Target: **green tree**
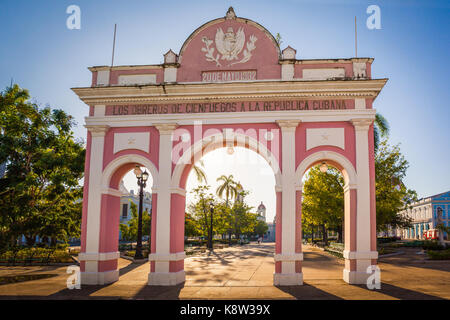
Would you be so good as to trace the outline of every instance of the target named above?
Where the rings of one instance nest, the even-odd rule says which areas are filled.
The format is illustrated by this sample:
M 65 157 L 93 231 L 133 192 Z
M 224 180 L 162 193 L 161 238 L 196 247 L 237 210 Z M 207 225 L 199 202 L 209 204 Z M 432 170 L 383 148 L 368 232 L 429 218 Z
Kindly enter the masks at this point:
M 377 151 L 380 143 L 380 139 L 383 138 L 387 138 L 389 134 L 390 129 L 388 121 L 380 113 L 376 113 L 376 116 L 374 122 L 374 148 L 376 153 Z
M 248 191 L 243 190 L 240 193 L 242 201 L 235 201 L 230 209 L 230 221 L 231 231 L 238 240 L 242 234 L 250 234 L 254 232 L 255 227 L 257 224 L 257 213 L 251 213 L 252 207 L 248 206 L 245 202 L 245 196 L 248 195 Z
M 398 212 L 408 207 L 411 203 L 417 199 L 417 195 L 415 191 L 408 189 L 403 182 L 409 164 L 401 153 L 398 145 L 394 146 L 390 146 L 385 139 L 380 144 L 378 151 L 375 157 L 376 185 L 376 204 L 377 226 L 377 231 L 387 231 L 389 227 L 396 228 L 405 228 L 410 227 L 411 222 L 409 218 L 403 215 L 398 214 Z
M 342 240 L 342 229 L 344 213 L 344 206 L 343 187 L 344 183 L 343 178 L 339 171 L 333 167 L 329 167 L 326 173 L 321 172 L 319 166 L 315 166 L 309 170 L 303 191 L 302 216 L 302 225 L 313 231 L 315 227 L 320 227 L 322 234 L 324 243 L 328 244 L 327 231 L 332 230 L 337 231 L 339 235 L 339 240 Z
M 205 173 L 203 169 L 204 165 L 203 161 L 201 160 L 199 160 L 199 165 L 196 165 L 194 164 L 192 169 L 194 170 L 194 175 L 195 173 L 198 182 L 201 183 L 203 183 L 202 182 L 206 184 L 207 182 L 207 178 Z
M 193 216 L 189 213 L 185 213 L 185 236 L 188 237 L 192 237 L 199 236 L 200 234 L 200 228 L 199 224 Z
M 19 236 L 25 235 L 28 245 L 33 245 L 35 237 L 39 236 L 44 239 L 51 238 L 54 245 L 59 240 L 66 241 L 71 237 L 79 237 L 81 221 L 81 208 L 82 188 L 79 183 L 84 174 L 84 164 L 85 150 L 82 142 L 74 139 L 72 128 L 75 124 L 73 117 L 58 109 L 53 110 L 49 107 L 41 108 L 36 104 L 29 101 L 30 96 L 27 90 L 22 89 L 16 84 L 0 93 L 0 163 L 6 163 L 6 173 L 0 180 L 0 209 L 1 213 L 0 226 L 4 246 L 7 242 L 12 245 Z
M 188 213 L 197 221 L 198 225 L 198 230 L 200 235 L 209 238 L 210 234 L 210 202 L 215 203 L 213 195 L 209 192 L 210 186 L 202 185 L 192 190 L 196 201 L 188 206 Z M 214 219 L 213 222 L 214 225 Z
M 130 209 L 132 217 L 128 220 L 126 224 L 120 224 L 119 227 L 122 235 L 122 239 L 128 241 L 136 241 L 138 233 L 138 222 L 139 218 L 137 205 L 134 202 L 130 201 Z M 144 210 L 142 214 L 142 236 L 149 236 L 150 240 L 151 228 L 151 217 L 147 210 Z
M 225 194 L 226 203 L 227 207 L 229 204 L 229 200 L 230 198 L 234 198 L 236 197 L 238 192 L 237 189 L 237 184 L 235 180 L 234 182 L 233 175 L 232 175 L 227 176 L 223 175 L 218 178 L 217 179 L 218 182 L 222 182 L 222 184 L 218 186 L 217 191 L 216 189 L 216 193 L 221 199 Z
M 265 233 L 266 234 L 268 230 L 268 226 L 266 222 L 261 220 L 258 220 L 254 228 L 254 234 L 263 237 Z

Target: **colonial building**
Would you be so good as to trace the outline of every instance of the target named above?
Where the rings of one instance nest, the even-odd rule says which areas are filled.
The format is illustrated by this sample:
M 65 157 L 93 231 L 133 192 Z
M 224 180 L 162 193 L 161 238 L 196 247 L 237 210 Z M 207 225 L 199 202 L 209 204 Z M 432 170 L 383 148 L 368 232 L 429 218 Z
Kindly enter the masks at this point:
M 262 201 L 261 202 L 261 203 L 258 207 L 256 212 L 258 216 L 257 218 L 262 221 L 266 222 L 266 208 Z
M 417 200 L 419 201 L 413 203 L 409 208 L 398 213 L 412 219 L 412 227 L 393 231 L 392 232 L 403 239 L 424 239 L 423 233 L 427 230 L 436 228 L 439 222 L 439 212 L 442 212 L 441 222 L 446 226 L 450 226 L 450 191 Z M 444 233 L 444 238 L 448 238 L 448 234 Z
M 134 194 L 134 190 L 128 191 L 122 181 L 118 188 L 122 193 L 120 200 L 120 224 L 126 224 L 132 218 L 131 207 L 130 202 L 134 203 L 137 207 L 138 210 L 139 206 L 139 193 Z M 146 212 L 151 213 L 152 207 L 152 196 L 150 192 L 144 192 L 143 203 L 143 211 L 148 211 Z M 121 234 L 119 229 L 119 240 L 123 239 L 122 238 Z

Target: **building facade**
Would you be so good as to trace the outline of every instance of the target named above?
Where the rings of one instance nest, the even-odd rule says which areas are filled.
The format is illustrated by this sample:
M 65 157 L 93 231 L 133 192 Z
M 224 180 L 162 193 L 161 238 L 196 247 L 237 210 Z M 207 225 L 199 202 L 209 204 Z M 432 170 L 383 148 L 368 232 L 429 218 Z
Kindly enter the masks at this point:
M 119 186 L 119 190 L 123 193 L 120 199 L 120 224 L 127 224 L 132 217 L 131 207 L 130 202 L 134 203 L 139 210 L 139 193 L 135 194 L 133 190 L 128 191 L 122 181 Z M 150 192 L 144 192 L 143 203 L 143 212 L 148 211 L 146 212 L 151 213 L 152 207 L 152 196 Z M 121 231 L 119 229 L 119 240 L 123 240 L 122 239 Z
M 121 192 L 117 189 L 123 175 L 137 165 L 147 168 L 153 177 L 152 196 L 152 221 L 150 265 L 148 279 L 148 285 L 175 285 L 185 281 L 184 260 L 184 233 L 186 181 L 193 164 L 205 154 L 218 148 L 244 147 L 262 156 L 272 169 L 275 180 L 276 209 L 274 270 L 273 281 L 275 285 L 303 285 L 301 215 L 302 179 L 306 171 L 314 165 L 325 163 L 342 171 L 345 183 L 345 241 L 343 279 L 349 283 L 366 283 L 368 267 L 377 263 L 376 232 L 374 140 L 373 122 L 375 117 L 374 101 L 388 79 L 371 79 L 372 58 L 318 59 L 297 59 L 295 49 L 288 47 L 282 50 L 273 35 L 260 24 L 247 18 L 239 18 L 231 7 L 225 16 L 203 24 L 188 37 L 177 55 L 170 49 L 164 56 L 164 63 L 156 65 L 100 66 L 88 68 L 92 73 L 91 86 L 71 89 L 89 106 L 89 115 L 86 119 L 87 139 L 80 262 L 82 284 L 103 284 L 117 281 L 119 277 L 117 244 Z
M 450 191 L 417 200 L 419 201 L 413 203 L 409 208 L 398 213 L 401 215 L 409 217 L 412 221 L 412 227 L 405 229 L 400 229 L 392 232 L 403 239 L 424 239 L 424 231 L 436 228 L 439 222 L 439 217 L 438 215 L 441 210 L 442 214 L 441 221 L 445 226 L 450 226 Z M 444 232 L 444 238 L 448 240 L 448 234 Z

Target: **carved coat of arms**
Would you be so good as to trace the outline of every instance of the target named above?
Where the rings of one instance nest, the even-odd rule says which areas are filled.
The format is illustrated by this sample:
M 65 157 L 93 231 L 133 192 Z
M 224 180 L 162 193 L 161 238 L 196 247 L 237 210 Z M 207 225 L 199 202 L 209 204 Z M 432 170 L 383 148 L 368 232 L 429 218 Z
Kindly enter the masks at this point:
M 213 41 L 205 36 L 201 39 L 206 46 L 201 48 L 205 55 L 207 61 L 215 62 L 217 66 L 222 66 L 220 61 L 223 60 L 230 62 L 227 66 L 246 62 L 250 60 L 252 56 L 252 51 L 256 48 L 255 43 L 258 39 L 252 34 L 246 44 L 245 34 L 243 28 L 239 28 L 236 33 L 230 26 L 225 33 L 221 28 L 217 29 L 214 42 L 218 53 L 214 53 L 216 48 L 212 47 Z M 242 53 L 241 57 L 240 57 L 241 51 Z M 244 49 L 245 44 L 246 48 Z

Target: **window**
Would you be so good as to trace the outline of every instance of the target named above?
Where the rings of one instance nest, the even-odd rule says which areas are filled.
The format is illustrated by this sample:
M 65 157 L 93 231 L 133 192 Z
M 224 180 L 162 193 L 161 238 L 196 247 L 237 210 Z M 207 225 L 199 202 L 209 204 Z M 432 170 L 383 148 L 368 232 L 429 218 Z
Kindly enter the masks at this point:
M 122 218 L 127 218 L 128 214 L 128 204 L 122 204 Z

